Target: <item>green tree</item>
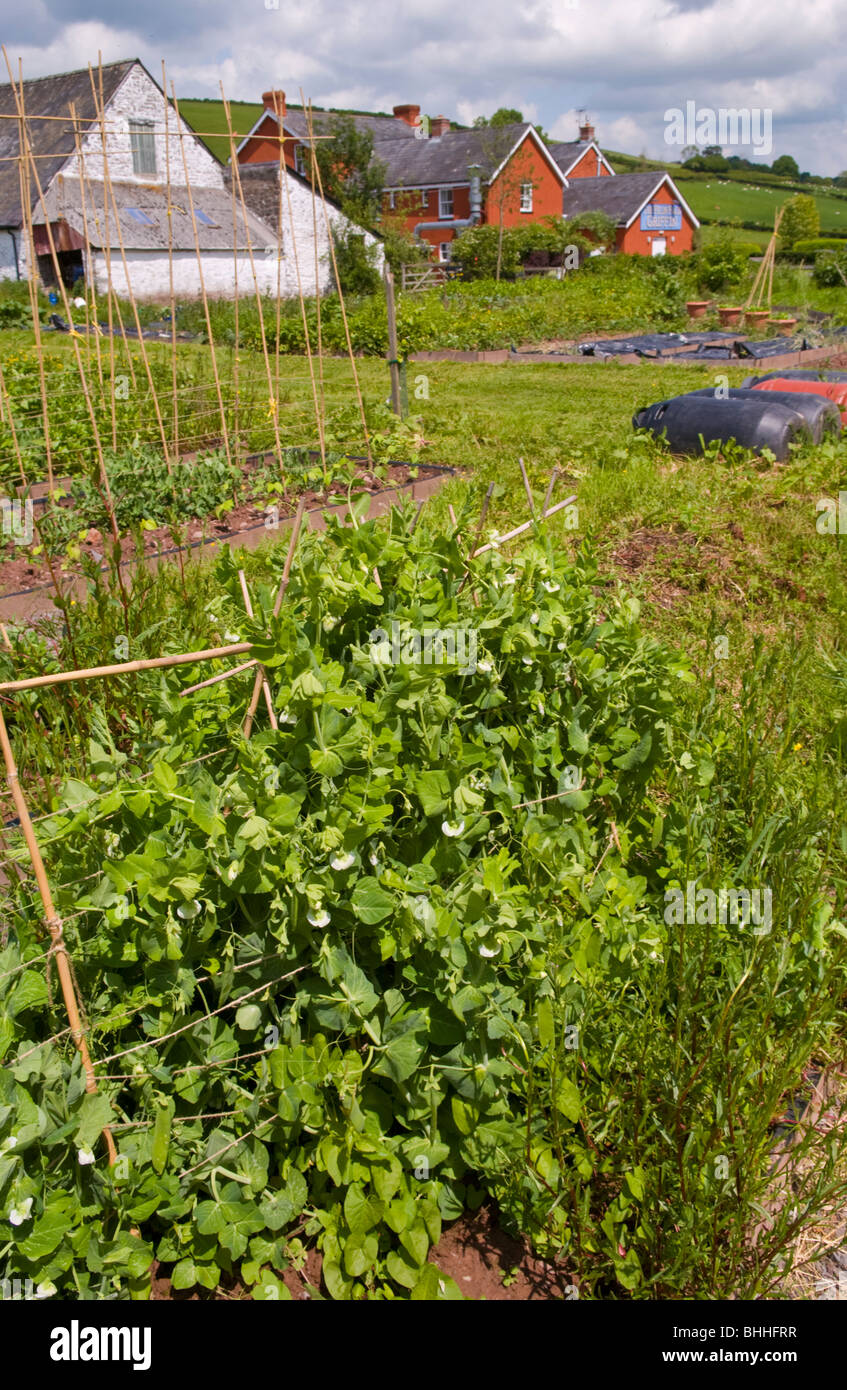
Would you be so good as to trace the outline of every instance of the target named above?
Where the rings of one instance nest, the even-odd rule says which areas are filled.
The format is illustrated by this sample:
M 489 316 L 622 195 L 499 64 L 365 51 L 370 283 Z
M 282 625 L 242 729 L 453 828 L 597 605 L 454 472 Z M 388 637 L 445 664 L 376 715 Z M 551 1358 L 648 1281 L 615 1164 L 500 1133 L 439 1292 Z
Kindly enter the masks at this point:
M 501 107 L 496 110 L 491 117 L 480 116 L 474 119 L 474 128 L 495 127 L 501 127 L 506 125 L 523 123 L 524 117 L 522 112 L 514 108 Z
M 771 167 L 771 172 L 778 175 L 796 179 L 800 174 L 799 166 L 794 158 L 789 155 L 781 155 L 773 163 Z
M 377 224 L 380 214 L 387 165 L 373 156 L 373 137 L 370 132 L 360 131 L 352 117 L 340 115 L 332 118 L 327 128 L 329 138 L 316 139 L 313 157 L 319 168 L 325 194 L 335 200 L 350 219 L 362 225 L 373 227 Z
M 820 232 L 820 220 L 818 208 L 814 198 L 807 194 L 797 194 L 786 203 L 780 227 L 779 247 L 780 251 L 791 251 L 796 241 L 817 238 Z

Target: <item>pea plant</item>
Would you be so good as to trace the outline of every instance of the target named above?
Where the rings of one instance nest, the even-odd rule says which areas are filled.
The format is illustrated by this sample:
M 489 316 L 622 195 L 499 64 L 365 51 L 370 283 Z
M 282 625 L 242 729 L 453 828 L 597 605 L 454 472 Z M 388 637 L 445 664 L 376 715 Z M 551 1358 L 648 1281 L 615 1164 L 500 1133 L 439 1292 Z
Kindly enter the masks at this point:
M 431 1256 L 445 1224 L 493 1195 L 505 1224 L 616 1297 L 645 1292 L 677 1260 L 692 1201 L 679 1144 L 700 1142 L 686 1093 L 708 1109 L 712 1044 L 691 1056 L 687 1016 L 702 1030 L 707 1010 L 725 1020 L 748 948 L 724 932 L 702 950 L 665 922 L 664 883 L 694 873 L 718 751 L 709 762 L 700 728 L 683 734 L 677 710 L 692 677 L 687 661 L 639 632 L 635 602 L 601 585 L 589 554 L 571 556 L 540 537 L 509 559 L 496 547 L 467 570 L 456 536 L 415 529 L 396 511 L 387 526 L 363 521 L 304 536 L 281 613 L 274 618 L 275 575 L 254 585 L 255 618 L 240 625 L 269 678 L 280 728 L 240 732 L 253 671 L 181 698 L 180 690 L 210 672 L 157 673 L 144 688 L 151 716 L 130 745 L 104 719 L 88 742 L 85 778 L 70 775 L 38 829 L 85 1006 L 99 1090 L 88 1094 L 42 961 L 46 949 L 31 879 L 9 883 L 8 934 L 0 959 L 0 1267 L 64 1298 L 149 1297 L 151 1264 L 158 1260 L 177 1288 L 212 1289 L 236 1275 L 258 1300 L 290 1297 L 282 1275 L 316 1246 L 331 1299 L 461 1299 L 462 1293 Z M 831 980 L 822 965 L 804 974 L 803 952 L 775 967 L 774 988 Z M 773 1086 L 767 1049 L 751 1045 L 743 1076 Z M 216 581 L 239 604 L 237 566 L 226 551 L 217 562 Z M 671 816 L 664 789 L 691 766 L 695 781 Z M 444 634 L 473 630 L 475 661 L 460 661 Z M 100 1131 L 110 1126 L 119 1160 L 109 1168 Z

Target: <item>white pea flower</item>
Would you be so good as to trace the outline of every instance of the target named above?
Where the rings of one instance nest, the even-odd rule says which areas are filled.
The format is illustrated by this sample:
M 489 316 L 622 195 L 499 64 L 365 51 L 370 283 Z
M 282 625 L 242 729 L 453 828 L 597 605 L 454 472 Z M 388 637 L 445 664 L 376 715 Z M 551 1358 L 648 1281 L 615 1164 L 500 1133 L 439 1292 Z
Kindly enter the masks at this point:
M 555 593 L 560 590 L 560 586 L 557 582 L 543 581 L 543 586 L 548 593 Z
M 193 920 L 199 915 L 202 910 L 201 903 L 195 899 L 188 903 L 182 903 L 177 906 L 176 910 L 177 916 L 184 920 L 189 921 Z
M 322 618 L 322 627 L 323 631 L 328 632 L 332 631 L 337 625 L 338 619 L 328 614 Z
M 19 1226 L 26 1220 L 30 1218 L 31 1209 L 33 1204 L 33 1198 L 29 1197 L 22 1200 L 19 1207 L 13 1207 L 10 1211 L 8 1219 L 13 1226 Z
M 226 640 L 231 643 L 239 643 L 241 639 L 239 634 L 225 631 L 223 635 Z
M 504 576 L 503 583 L 507 585 L 514 585 L 516 582 L 516 576 L 513 572 Z
M 461 836 L 464 833 L 465 825 L 464 819 L 457 822 L 450 822 L 446 820 L 442 822 L 442 831 L 445 836 L 453 838 Z
M 557 642 L 557 650 L 564 651 L 566 647 L 566 643 L 563 639 Z
M 36 1288 L 35 1299 L 43 1299 L 51 1297 L 56 1294 L 57 1290 L 55 1285 L 52 1281 L 48 1280 L 38 1284 Z
M 324 927 L 328 925 L 330 921 L 330 914 L 326 912 L 322 905 L 319 905 L 312 911 L 307 912 L 307 919 L 312 926 L 319 927 Z
M 489 673 L 492 669 L 492 663 L 485 661 L 481 661 L 477 663 L 477 670 L 484 673 Z
M 501 948 L 498 944 L 495 948 L 491 948 L 484 944 L 479 947 L 479 955 L 487 959 L 491 959 L 495 957 L 499 954 Z
M 539 621 L 539 612 L 535 612 L 531 615 L 529 620 L 531 624 L 536 625 Z
M 17 1146 L 17 1137 L 14 1135 L 9 1135 L 0 1146 L 0 1154 L 7 1152 L 13 1149 Z
M 296 717 L 287 711 L 278 712 L 278 722 L 282 725 L 292 725 L 296 724 Z
M 350 868 L 355 862 L 355 855 L 349 853 L 336 854 L 330 861 L 332 869 L 336 871 L 343 871 Z
M 81 1166 L 91 1165 L 95 1163 L 95 1156 L 93 1152 L 89 1147 L 84 1146 L 77 1150 L 78 1161 Z
M 522 663 L 528 666 L 533 666 L 533 659 L 528 656 L 522 656 Z
M 232 884 L 238 876 L 240 869 L 239 863 L 232 863 L 227 866 L 225 873 L 226 882 Z

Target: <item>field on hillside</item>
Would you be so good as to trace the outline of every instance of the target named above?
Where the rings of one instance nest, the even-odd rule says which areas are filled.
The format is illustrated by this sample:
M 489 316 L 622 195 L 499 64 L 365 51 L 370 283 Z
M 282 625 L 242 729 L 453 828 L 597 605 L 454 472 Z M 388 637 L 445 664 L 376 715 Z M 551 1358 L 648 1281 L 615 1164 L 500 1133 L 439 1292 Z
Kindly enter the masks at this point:
M 225 164 L 230 160 L 231 151 L 226 116 L 222 102 L 211 99 L 180 99 L 180 113 L 191 126 L 202 138 L 214 155 Z M 230 105 L 230 115 L 236 142 L 245 137 L 258 119 L 264 109 L 261 102 L 253 103 L 232 101 Z
M 793 190 L 782 190 L 719 180 L 715 178 L 705 181 L 683 178 L 679 182 L 680 191 L 699 220 L 707 219 L 711 222 L 729 223 L 736 220 L 754 222 L 765 228 L 772 228 L 776 210 L 795 194 Z M 847 234 L 847 199 L 818 191 L 811 185 L 807 191 L 814 197 L 819 211 L 822 234 Z

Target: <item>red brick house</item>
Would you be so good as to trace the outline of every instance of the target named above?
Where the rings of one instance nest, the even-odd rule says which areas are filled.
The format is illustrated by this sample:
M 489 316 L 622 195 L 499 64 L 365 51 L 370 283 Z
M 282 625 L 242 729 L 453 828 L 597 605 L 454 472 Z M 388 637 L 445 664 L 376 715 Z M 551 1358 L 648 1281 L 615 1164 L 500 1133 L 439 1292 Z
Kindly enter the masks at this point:
M 694 232 L 700 225 L 667 172 L 654 170 L 649 172 L 574 180 L 563 192 L 562 212 L 565 218 L 592 211 L 601 211 L 610 216 L 616 225 L 616 249 L 625 254 L 658 255 L 665 254 L 678 255 L 693 249 Z
M 422 118 L 419 105 L 409 103 L 395 106 L 392 114 L 351 113 L 358 128 L 372 135 L 374 157 L 385 165 L 384 213 L 400 221 L 406 231 L 431 245 L 433 258 L 450 261 L 453 242 L 465 227 L 476 223 L 512 226 L 593 209 L 611 213 L 619 227 L 618 250 L 640 254 L 680 253 L 691 248 L 694 227 L 699 225 L 666 174 L 616 176 L 596 142 L 594 128 L 584 119 L 579 129 L 579 141 L 546 144 L 531 123 L 454 130 L 446 117 Z M 264 111 L 236 151 L 242 164 L 279 163 L 281 138 L 285 165 L 301 174 L 306 171 L 309 134 L 307 115 L 301 108 L 288 109 L 282 90 L 263 93 Z M 315 109 L 311 118 L 315 136 L 326 133 L 336 112 Z M 669 211 L 644 209 L 649 202 L 672 205 Z M 649 182 L 646 196 L 637 201 Z

